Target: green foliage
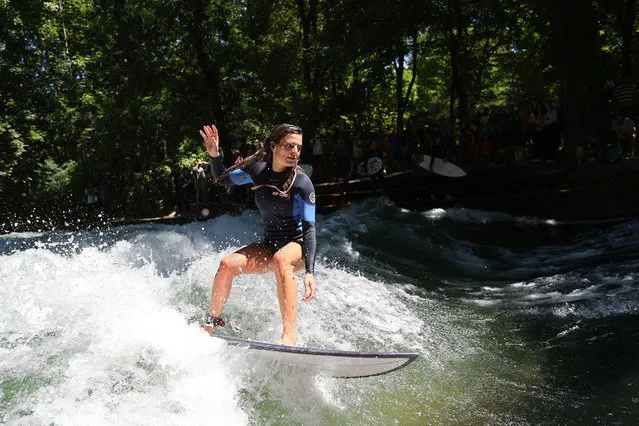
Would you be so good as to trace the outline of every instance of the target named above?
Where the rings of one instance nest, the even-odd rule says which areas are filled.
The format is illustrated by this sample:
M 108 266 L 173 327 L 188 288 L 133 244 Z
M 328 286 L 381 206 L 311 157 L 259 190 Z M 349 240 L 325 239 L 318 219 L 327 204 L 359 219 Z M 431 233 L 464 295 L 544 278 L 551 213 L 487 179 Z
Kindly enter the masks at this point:
M 226 149 L 262 140 L 273 125 L 283 121 L 301 124 L 308 136 L 317 128 L 331 130 L 342 117 L 351 130 L 387 134 L 410 117 L 423 116 L 433 102 L 438 104 L 441 116 L 460 119 L 480 108 L 519 105 L 538 99 L 558 99 L 561 79 L 557 47 L 552 40 L 546 2 L 505 0 L 467 1 L 356 0 L 350 1 L 302 0 L 251 1 L 225 0 L 95 2 L 90 0 L 0 1 L 0 184 L 3 198 L 10 201 L 25 194 L 32 200 L 44 199 L 54 192 L 77 193 L 86 181 L 109 175 L 126 186 L 121 192 L 130 214 L 154 213 L 166 206 L 166 168 L 176 166 L 189 170 L 197 158 L 207 158 L 198 130 L 205 124 L 217 123 Z M 598 2 L 592 6 L 599 17 L 597 32 L 601 52 L 593 50 L 590 68 L 610 87 L 619 75 L 623 42 L 619 19 L 619 5 L 626 2 Z M 638 44 L 631 44 L 632 66 L 636 63 Z
M 153 217 L 162 212 L 168 212 L 172 206 L 169 196 L 171 169 L 166 166 L 161 166 L 151 170 L 133 174 L 133 181 L 129 187 L 126 200 L 126 214 L 133 217 Z
M 73 177 L 75 174 L 77 167 L 77 163 L 74 161 L 68 161 L 61 165 L 56 164 L 52 159 L 46 159 L 39 171 L 38 169 L 39 192 L 45 195 L 58 195 L 66 193 L 70 190 Z
M 20 159 L 25 152 L 26 148 L 18 132 L 7 123 L 0 123 L 0 142 L 3 155 L 0 156 L 0 177 L 5 179 L 12 175 L 13 168 L 18 164 Z

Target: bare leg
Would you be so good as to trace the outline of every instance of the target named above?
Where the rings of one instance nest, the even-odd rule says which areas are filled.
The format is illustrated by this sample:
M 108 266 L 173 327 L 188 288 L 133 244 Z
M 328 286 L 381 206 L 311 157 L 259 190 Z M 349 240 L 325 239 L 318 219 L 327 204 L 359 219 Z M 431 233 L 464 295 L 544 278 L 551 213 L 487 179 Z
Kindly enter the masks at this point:
M 277 294 L 280 306 L 280 311 L 282 319 L 283 327 L 281 338 L 277 343 L 288 345 L 296 345 L 296 323 L 298 307 L 298 291 L 297 282 L 294 273 L 296 267 L 303 256 L 303 253 L 300 244 L 292 242 L 281 249 L 273 256 L 272 265 L 275 274 L 277 285 Z
M 232 281 L 235 276 L 243 274 L 253 274 L 266 272 L 271 260 L 271 253 L 259 244 L 252 244 L 241 249 L 225 257 L 221 261 L 213 282 L 213 286 L 210 303 L 210 308 L 208 312 L 210 316 L 217 317 L 221 315 L 224 305 L 230 294 Z M 210 326 L 205 326 L 203 327 L 207 332 L 212 333 L 215 327 Z

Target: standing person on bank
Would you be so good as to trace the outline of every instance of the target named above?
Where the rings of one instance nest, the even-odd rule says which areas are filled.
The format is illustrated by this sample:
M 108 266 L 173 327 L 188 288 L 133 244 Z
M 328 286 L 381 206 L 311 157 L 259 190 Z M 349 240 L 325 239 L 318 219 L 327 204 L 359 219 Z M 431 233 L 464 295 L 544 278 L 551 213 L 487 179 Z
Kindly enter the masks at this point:
M 630 155 L 631 159 L 635 157 L 636 149 L 635 145 L 636 129 L 633 120 L 625 116 L 622 112 L 618 112 L 615 119 L 611 125 L 616 137 L 617 146 L 623 155 Z
M 281 124 L 272 129 L 263 148 L 226 170 L 220 158 L 219 137 L 215 126 L 206 126 L 200 131 L 211 159 L 211 168 L 217 182 L 226 185 L 252 183 L 257 207 L 260 212 L 264 228 L 263 241 L 246 246 L 222 259 L 214 279 L 210 305 L 203 327 L 211 334 L 217 326 L 225 325 L 221 317 L 224 304 L 229 297 L 233 278 L 242 274 L 260 274 L 272 270 L 275 275 L 283 329 L 279 344 L 296 345 L 296 324 L 298 305 L 298 289 L 294 271 L 305 266 L 304 283 L 304 303 L 314 299 L 317 288 L 314 276 L 314 265 L 316 244 L 315 225 L 315 194 L 311 179 L 297 166 L 302 146 L 302 130 L 297 125 Z

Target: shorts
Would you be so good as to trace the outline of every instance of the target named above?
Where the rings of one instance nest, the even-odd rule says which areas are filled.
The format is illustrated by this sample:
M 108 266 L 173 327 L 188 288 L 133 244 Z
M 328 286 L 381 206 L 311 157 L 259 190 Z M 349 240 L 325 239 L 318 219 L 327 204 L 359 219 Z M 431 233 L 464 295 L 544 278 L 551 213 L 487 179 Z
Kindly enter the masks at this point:
M 282 248 L 291 242 L 295 242 L 299 244 L 302 248 L 303 253 L 305 254 L 304 251 L 303 238 L 291 240 L 270 240 L 266 239 L 259 243 L 259 244 L 267 249 L 271 255 L 273 255 Z

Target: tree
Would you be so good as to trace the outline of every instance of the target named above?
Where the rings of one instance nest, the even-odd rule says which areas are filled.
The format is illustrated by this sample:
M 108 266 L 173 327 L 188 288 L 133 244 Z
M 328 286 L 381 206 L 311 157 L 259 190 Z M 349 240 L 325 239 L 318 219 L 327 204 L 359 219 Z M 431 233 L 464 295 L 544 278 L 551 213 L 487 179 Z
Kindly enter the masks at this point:
M 571 159 L 578 143 L 585 136 L 585 132 L 596 129 L 602 132 L 609 124 L 603 103 L 603 85 L 598 75 L 603 58 L 598 33 L 597 17 L 592 2 L 585 0 L 570 0 L 562 2 L 545 1 L 549 16 L 557 60 L 561 74 L 561 105 L 563 106 L 565 151 Z

